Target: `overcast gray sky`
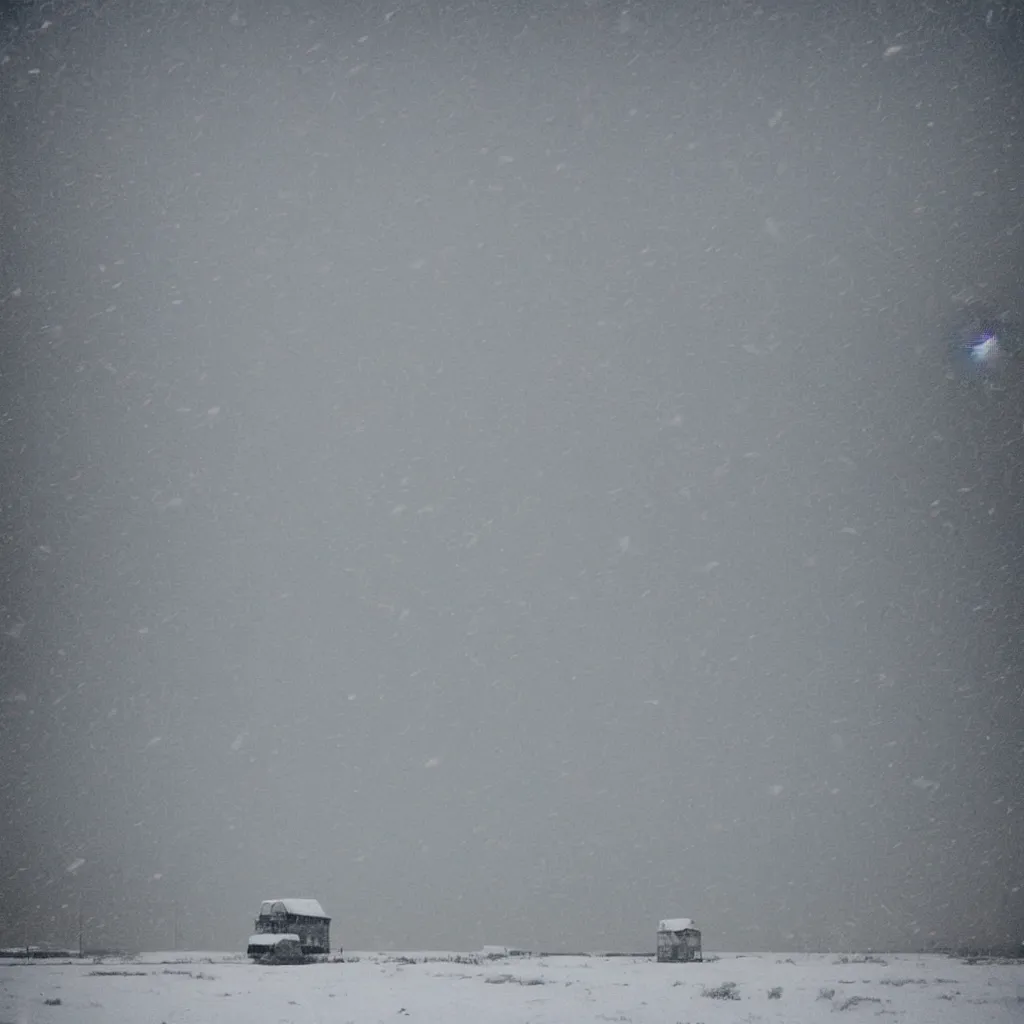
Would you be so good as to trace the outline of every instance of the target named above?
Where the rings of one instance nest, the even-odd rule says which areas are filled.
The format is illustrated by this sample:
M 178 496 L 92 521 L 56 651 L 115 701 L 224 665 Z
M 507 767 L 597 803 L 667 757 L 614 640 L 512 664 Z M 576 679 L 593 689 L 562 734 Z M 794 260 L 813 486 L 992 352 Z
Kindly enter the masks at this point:
M 0 777 L 0 941 L 75 941 L 79 905 L 91 945 L 170 946 L 174 908 L 186 947 L 242 948 L 261 898 L 318 897 L 346 948 L 472 948 L 499 942 L 553 950 L 650 949 L 659 916 L 693 915 L 709 949 L 837 949 L 1019 940 L 1023 921 L 1019 386 L 950 378 L 944 331 L 964 298 L 1021 319 L 1021 123 L 1020 24 L 1001 2 L 872 4 L 352 3 L 93 2 L 7 5 L 2 60 L 2 491 Z

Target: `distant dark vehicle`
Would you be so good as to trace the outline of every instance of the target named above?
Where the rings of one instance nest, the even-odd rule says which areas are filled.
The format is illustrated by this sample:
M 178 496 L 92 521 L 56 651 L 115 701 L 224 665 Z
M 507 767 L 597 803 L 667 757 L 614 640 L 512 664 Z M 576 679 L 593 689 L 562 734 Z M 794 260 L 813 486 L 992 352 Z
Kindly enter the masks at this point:
M 702 962 L 702 943 L 700 931 L 694 927 L 693 921 L 688 918 L 660 920 L 657 936 L 657 962 Z
M 250 937 L 247 948 L 247 955 L 256 958 L 265 956 L 270 948 L 283 941 L 290 943 L 297 942 L 304 955 L 328 954 L 330 950 L 330 920 L 317 900 L 304 898 L 263 900 L 255 925 L 255 933 Z

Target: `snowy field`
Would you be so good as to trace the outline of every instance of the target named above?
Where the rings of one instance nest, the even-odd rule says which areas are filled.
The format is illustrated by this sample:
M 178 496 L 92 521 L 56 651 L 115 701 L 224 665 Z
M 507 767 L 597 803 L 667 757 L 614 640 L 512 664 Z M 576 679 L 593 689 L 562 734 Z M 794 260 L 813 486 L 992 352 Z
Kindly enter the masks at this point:
M 880 1018 L 936 1024 L 1024 1021 L 1024 965 L 1017 963 L 968 963 L 940 956 L 887 955 L 876 958 L 775 954 L 726 955 L 705 964 L 662 965 L 640 958 L 529 957 L 495 960 L 454 953 L 354 954 L 345 961 L 294 967 L 258 967 L 236 954 L 166 953 L 99 961 L 0 961 L 0 1024 L 121 1024 L 183 1024 L 187 1022 L 274 1024 L 419 1021 L 446 1024 L 574 1024 L 578 1022 L 621 1022 L 625 1024 L 801 1024 L 814 1021 Z

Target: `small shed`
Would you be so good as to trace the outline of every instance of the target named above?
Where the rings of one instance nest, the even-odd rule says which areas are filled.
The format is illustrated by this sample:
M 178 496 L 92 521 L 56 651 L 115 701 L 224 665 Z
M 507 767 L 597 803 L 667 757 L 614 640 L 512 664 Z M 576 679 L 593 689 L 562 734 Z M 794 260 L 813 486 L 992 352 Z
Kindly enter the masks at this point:
M 302 956 L 302 945 L 297 935 L 250 935 L 248 952 L 250 956 L 258 957 L 272 955 Z
M 657 962 L 702 962 L 702 943 L 700 931 L 696 928 L 692 919 L 686 918 L 662 919 L 659 923 L 657 938 Z
M 279 942 L 281 936 L 298 942 L 303 954 L 327 954 L 330 950 L 330 920 L 317 900 L 305 898 L 263 900 L 254 928 L 255 934 L 250 937 L 247 952 L 249 956 L 259 957 L 267 953 L 269 947 Z

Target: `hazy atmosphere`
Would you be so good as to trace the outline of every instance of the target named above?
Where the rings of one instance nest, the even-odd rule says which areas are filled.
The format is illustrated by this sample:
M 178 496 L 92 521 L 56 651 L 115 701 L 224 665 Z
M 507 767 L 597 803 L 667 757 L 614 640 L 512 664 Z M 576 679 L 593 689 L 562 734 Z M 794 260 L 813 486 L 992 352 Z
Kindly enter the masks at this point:
M 492 942 L 549 950 L 651 950 L 659 917 L 695 917 L 706 949 L 824 950 L 1020 943 L 1024 936 L 1021 526 L 1024 353 L 993 376 L 960 371 L 946 343 L 959 306 L 979 302 L 1008 324 L 1024 322 L 1022 23 L 1019 8 L 993 0 L 858 3 L 553 0 L 547 2 L 8 0 L 0 10 L 0 539 L 0 943 L 75 943 L 110 948 L 242 949 L 262 898 L 316 897 L 333 918 L 332 943 L 354 949 L 475 949 Z

